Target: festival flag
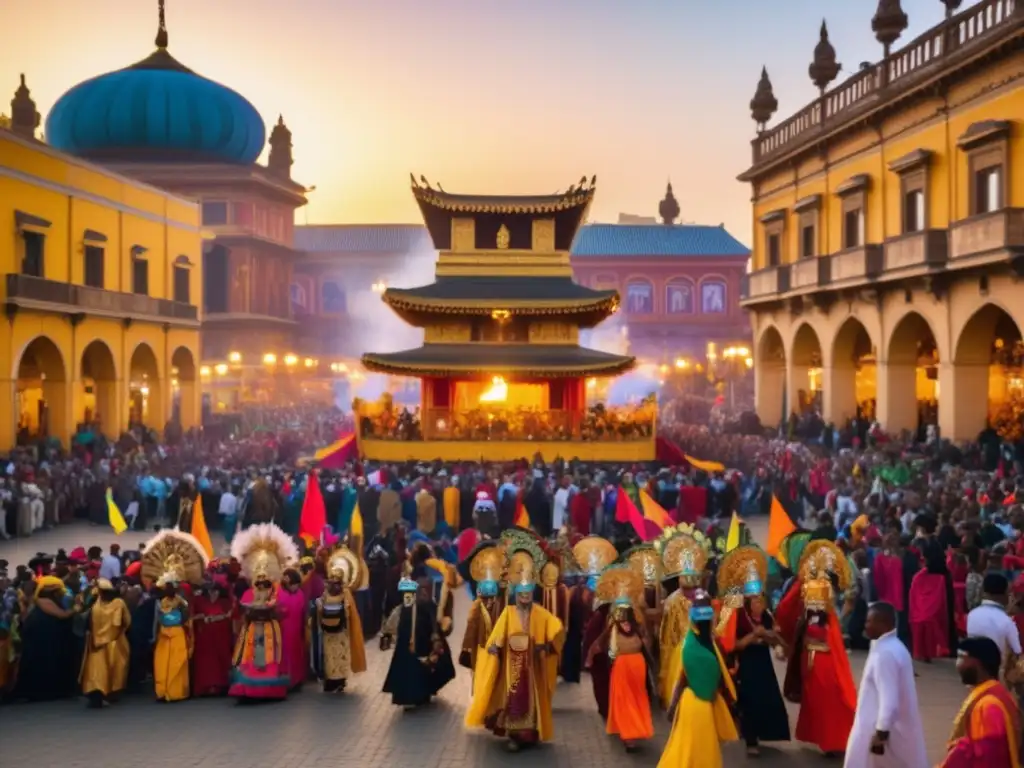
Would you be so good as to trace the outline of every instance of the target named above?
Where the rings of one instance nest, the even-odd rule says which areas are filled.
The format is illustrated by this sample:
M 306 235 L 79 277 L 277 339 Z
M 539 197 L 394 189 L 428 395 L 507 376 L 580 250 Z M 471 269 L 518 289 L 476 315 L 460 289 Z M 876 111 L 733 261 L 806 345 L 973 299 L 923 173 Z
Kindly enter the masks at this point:
M 654 523 L 663 529 L 672 526 L 674 522 L 669 514 L 653 497 L 645 488 L 639 495 L 644 518 L 649 521 Z
M 725 465 L 719 462 L 700 460 L 689 455 L 685 455 L 686 462 L 693 468 L 706 473 L 711 474 L 725 471 Z
M 514 525 L 527 529 L 531 528 L 531 521 L 529 515 L 523 502 L 523 492 L 521 488 L 517 493 L 515 511 L 513 521 Z
M 344 468 L 347 463 L 355 459 L 357 455 L 356 437 L 354 433 L 348 433 L 332 444 L 316 451 L 314 458 L 319 468 L 324 469 L 335 470 Z
M 770 556 L 777 557 L 782 542 L 785 537 L 797 530 L 796 526 L 793 522 L 777 497 L 773 494 L 771 502 L 768 536 L 765 550 Z
M 311 471 L 308 476 L 307 488 L 301 512 L 299 526 L 299 534 L 309 547 L 319 540 L 322 531 L 327 522 L 325 505 L 318 480 L 317 472 Z
M 366 474 L 366 481 L 369 486 L 384 485 L 388 483 L 387 470 L 382 468 L 370 473 Z
M 114 501 L 112 495 L 112 491 L 109 487 L 106 492 L 106 501 L 108 516 L 108 521 L 117 536 L 127 530 L 127 525 L 121 512 Z
M 661 533 L 662 527 L 644 517 L 630 498 L 626 490 L 620 485 L 617 490 L 616 499 L 616 521 L 620 523 L 630 523 L 638 536 L 644 541 L 651 541 Z
M 202 502 L 202 495 L 198 493 L 192 508 L 191 528 L 190 533 L 202 546 L 207 555 L 211 560 L 214 556 L 214 550 L 205 519 Z
M 364 534 L 364 524 L 359 505 L 357 501 L 353 510 L 350 522 L 349 533 L 350 540 L 355 537 L 359 537 L 362 538 Z
M 728 531 L 725 550 L 727 553 L 740 546 L 741 540 L 741 526 L 743 524 L 736 511 L 733 511 L 731 519 L 730 526 Z

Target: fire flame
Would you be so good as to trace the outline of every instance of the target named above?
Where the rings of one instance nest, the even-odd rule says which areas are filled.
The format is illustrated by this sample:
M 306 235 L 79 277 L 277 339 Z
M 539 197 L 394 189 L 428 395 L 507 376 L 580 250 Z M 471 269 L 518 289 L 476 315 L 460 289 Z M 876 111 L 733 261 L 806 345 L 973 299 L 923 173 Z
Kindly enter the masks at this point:
M 508 386 L 503 377 L 499 376 L 494 376 L 492 380 L 491 386 L 480 395 L 480 403 L 497 402 L 506 402 L 508 395 Z

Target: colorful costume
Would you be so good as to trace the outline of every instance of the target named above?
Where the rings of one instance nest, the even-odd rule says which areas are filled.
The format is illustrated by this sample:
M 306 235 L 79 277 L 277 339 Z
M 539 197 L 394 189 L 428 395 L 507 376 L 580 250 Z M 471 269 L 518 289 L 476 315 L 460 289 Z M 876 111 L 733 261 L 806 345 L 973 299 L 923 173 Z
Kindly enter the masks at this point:
M 285 699 L 292 679 L 283 664 L 282 632 L 278 618 L 278 592 L 281 575 L 285 567 L 298 563 L 298 551 L 291 539 L 278 527 L 268 522 L 251 526 L 237 535 L 231 545 L 231 555 L 241 563 L 243 572 L 251 586 L 243 594 L 240 605 L 242 610 L 243 626 L 235 646 L 232 679 L 229 695 L 249 699 Z
M 444 653 L 445 648 L 437 621 L 437 606 L 428 598 L 419 599 L 418 583 L 403 577 L 398 586 L 403 602 L 393 610 L 382 630 L 380 644 L 381 650 L 388 650 L 394 640 L 394 651 L 382 692 L 391 694 L 393 704 L 409 708 L 425 705 L 440 689 L 454 678 L 455 670 L 449 654 Z
M 315 602 L 314 623 L 314 649 L 313 666 L 325 692 L 339 692 L 344 690 L 350 675 L 366 671 L 366 660 L 362 626 L 352 590 L 359 580 L 362 566 L 358 557 L 346 547 L 341 546 L 335 549 L 329 557 L 327 565 L 328 578 L 325 593 Z
M 844 752 L 853 724 L 856 707 L 856 691 L 839 621 L 835 613 L 835 600 L 831 578 L 835 576 L 842 591 L 852 583 L 849 562 L 831 541 L 816 540 L 809 543 L 803 553 L 799 568 L 800 588 L 791 590 L 780 603 L 777 613 L 779 627 L 791 650 L 784 686 L 785 697 L 801 704 L 795 735 L 796 740 L 815 744 L 825 753 Z
M 236 615 L 234 603 L 227 591 L 228 586 L 224 578 L 224 583 L 218 585 L 219 595 L 215 601 L 204 591 L 192 600 L 192 626 L 194 638 L 193 667 L 193 693 L 197 696 L 217 696 L 226 694 L 229 688 L 233 654 L 233 625 Z
M 203 547 L 192 535 L 176 530 L 163 530 L 147 542 L 143 553 L 141 573 L 144 582 L 156 585 L 160 593 L 154 612 L 154 636 L 153 671 L 155 695 L 158 700 L 175 701 L 190 698 L 189 660 L 192 652 L 191 619 L 189 602 L 179 588 L 182 583 L 201 585 L 208 558 Z
M 949 743 L 948 752 L 940 768 L 993 768 L 997 766 L 1020 768 L 1021 713 L 1013 694 L 996 680 L 989 680 L 973 688 L 961 708 L 956 718 Z
M 469 610 L 459 658 L 460 665 L 474 671 L 478 662 L 486 652 L 487 642 L 503 609 L 498 599 L 499 587 L 498 578 L 504 566 L 504 555 L 498 547 L 490 547 L 479 550 L 470 562 L 469 567 L 472 580 L 475 585 L 477 596 Z
M 673 696 L 674 712 L 670 734 L 657 768 L 721 768 L 723 764 L 721 749 L 721 742 L 736 740 L 738 736 L 730 708 L 735 699 L 735 689 L 712 629 L 714 610 L 706 593 L 696 592 L 690 614 L 690 624 L 680 652 L 680 678 Z
M 658 692 L 663 708 L 668 709 L 674 689 L 681 675 L 682 645 L 689 628 L 691 602 L 696 590 L 702 585 L 710 552 L 710 543 L 702 533 L 691 525 L 685 523 L 665 529 L 654 543 L 655 548 L 661 555 L 665 579 L 678 578 L 679 588 L 668 596 L 661 605 L 661 618 L 659 623 L 658 642 L 659 653 Z
M 467 727 L 486 727 L 499 736 L 508 736 L 511 750 L 517 750 L 522 745 L 551 740 L 553 734 L 552 703 L 558 660 L 564 636 L 564 628 L 558 618 L 533 602 L 535 575 L 544 565 L 544 555 L 538 546 L 524 538 L 516 542 L 508 567 L 510 582 L 514 584 L 515 604 L 505 607 L 487 642 L 488 652 L 477 662 L 475 694 L 465 720 Z
M 568 608 L 565 626 L 565 637 L 559 673 L 566 682 L 578 683 L 589 649 L 584 647 L 588 626 L 593 612 L 593 590 L 596 585 L 596 579 L 602 570 L 613 562 L 618 554 L 611 542 L 598 536 L 586 536 L 576 543 L 563 559 L 571 558 L 573 570 L 579 581 L 570 591 Z M 598 674 L 608 671 L 599 665 Z M 593 584 L 589 584 L 591 577 L 595 580 Z

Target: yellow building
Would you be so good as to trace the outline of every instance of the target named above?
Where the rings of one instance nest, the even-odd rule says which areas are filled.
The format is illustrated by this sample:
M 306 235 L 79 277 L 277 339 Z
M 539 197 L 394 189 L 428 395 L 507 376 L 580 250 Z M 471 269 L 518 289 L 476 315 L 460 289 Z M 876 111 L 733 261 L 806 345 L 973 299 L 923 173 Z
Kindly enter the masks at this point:
M 202 240 L 198 205 L 70 157 L 32 139 L 32 129 L 16 117 L 11 130 L 0 129 L 0 268 L 6 320 L 0 332 L 0 450 L 6 450 L 22 435 L 48 434 L 66 445 L 81 422 L 99 422 L 105 435 L 116 437 L 132 420 L 160 430 L 173 417 L 186 429 L 199 424 L 199 392 L 197 385 Z
M 779 124 L 766 126 L 778 106 L 765 70 L 750 108 L 760 130 L 753 142 L 753 164 L 739 179 L 752 185 L 754 248 L 743 304 L 751 313 L 756 352 L 757 410 L 763 422 L 772 425 L 807 402 L 819 406 L 825 421 L 844 424 L 859 409 L 892 433 L 936 422 L 944 438 L 975 439 L 991 415 L 1005 422 L 1010 406 L 1021 401 L 1021 329 L 1024 323 L 1024 172 L 1024 91 L 1024 5 L 1018 0 L 982 0 L 956 13 L 960 0 L 945 0 L 947 17 L 914 41 L 894 48 L 908 21 L 898 2 L 882 3 L 872 23 L 884 57 L 831 88 L 840 68 L 824 23 L 809 72 L 821 97 Z

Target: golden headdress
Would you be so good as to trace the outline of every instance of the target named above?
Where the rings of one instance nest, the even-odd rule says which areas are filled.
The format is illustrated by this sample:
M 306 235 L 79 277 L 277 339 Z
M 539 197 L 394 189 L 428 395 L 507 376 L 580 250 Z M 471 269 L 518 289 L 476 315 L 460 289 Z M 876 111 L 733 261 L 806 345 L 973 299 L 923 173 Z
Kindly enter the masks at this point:
M 614 545 L 608 540 L 596 535 L 590 535 L 580 540 L 573 548 L 573 556 L 585 573 L 595 576 L 617 559 L 618 553 Z
M 595 593 L 596 598 L 600 603 L 636 606 L 640 603 L 643 597 L 644 585 L 643 579 L 638 570 L 627 563 L 616 563 L 605 568 L 598 577 Z
M 190 534 L 175 529 L 166 529 L 159 532 L 145 544 L 142 556 L 141 576 L 143 580 L 161 586 L 170 583 L 174 584 L 185 582 L 195 585 L 203 584 L 204 573 L 208 564 L 208 557 L 202 545 Z
M 768 570 L 767 555 L 756 546 L 742 546 L 734 549 L 725 555 L 719 566 L 717 574 L 718 594 L 722 596 L 729 594 L 737 594 L 743 596 L 761 595 L 767 582 Z
M 840 549 L 832 542 L 824 540 L 815 540 L 807 544 L 800 561 L 798 572 L 801 584 L 801 596 L 806 610 L 826 610 L 834 607 L 834 589 L 832 575 L 836 580 L 835 587 L 841 592 L 846 590 L 852 582 L 852 572 L 848 561 Z
M 625 562 L 637 570 L 646 586 L 659 585 L 664 573 L 664 567 L 661 556 L 650 542 L 633 547 L 622 555 L 621 561 Z
M 290 537 L 277 526 L 271 523 L 265 523 L 252 526 L 238 533 L 231 544 L 231 556 L 240 562 L 243 572 L 251 584 L 264 579 L 278 584 L 285 568 L 297 562 L 299 557 L 298 549 Z
M 654 542 L 655 549 L 661 554 L 665 577 L 679 577 L 682 585 L 693 587 L 701 583 L 710 554 L 710 543 L 703 533 L 690 524 L 685 523 L 666 528 Z
M 328 579 L 340 581 L 345 589 L 356 588 L 360 580 L 362 565 L 357 555 L 345 546 L 338 546 L 329 554 L 326 566 L 326 571 Z
M 500 547 L 488 547 L 482 549 L 475 555 L 470 563 L 470 575 L 474 581 L 478 583 L 489 580 L 497 582 L 506 566 L 506 559 L 505 554 Z
M 508 561 L 508 583 L 525 587 L 529 583 L 535 583 L 547 559 L 537 539 L 530 535 L 511 529 L 502 534 L 502 542 Z

